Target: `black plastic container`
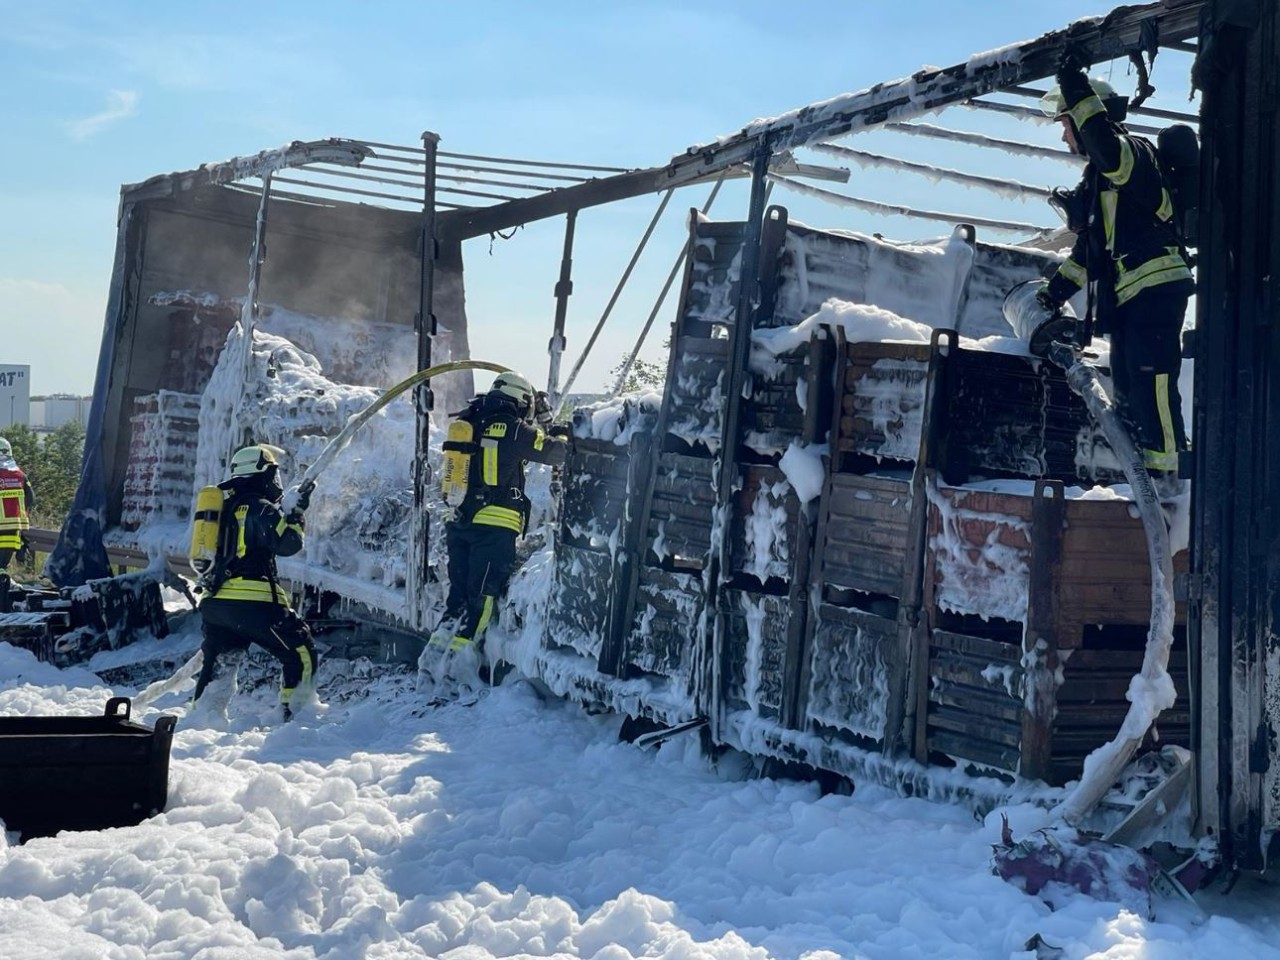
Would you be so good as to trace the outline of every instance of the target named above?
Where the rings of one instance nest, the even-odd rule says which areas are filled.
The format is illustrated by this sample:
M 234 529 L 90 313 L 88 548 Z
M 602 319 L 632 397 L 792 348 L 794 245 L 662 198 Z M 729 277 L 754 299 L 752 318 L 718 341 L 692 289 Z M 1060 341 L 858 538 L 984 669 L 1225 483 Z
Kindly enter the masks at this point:
M 0 717 L 0 816 L 7 831 L 20 831 L 22 840 L 54 834 L 62 830 L 91 830 L 133 825 L 163 810 L 167 804 L 169 757 L 176 717 L 160 716 L 153 729 L 129 720 L 131 709 L 129 698 L 118 697 L 108 700 L 102 717 L 58 716 Z

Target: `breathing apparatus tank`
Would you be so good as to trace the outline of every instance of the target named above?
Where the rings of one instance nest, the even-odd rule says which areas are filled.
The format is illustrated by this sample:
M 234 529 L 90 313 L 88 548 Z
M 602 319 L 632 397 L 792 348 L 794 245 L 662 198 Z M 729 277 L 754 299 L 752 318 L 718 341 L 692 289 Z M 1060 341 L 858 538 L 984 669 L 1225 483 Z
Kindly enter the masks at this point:
M 459 507 L 465 499 L 468 491 L 471 459 L 477 448 L 474 439 L 474 425 L 468 420 L 456 417 L 449 425 L 446 439 L 443 445 L 443 464 L 441 476 L 441 494 L 448 505 L 455 508 Z
M 221 515 L 224 503 L 224 491 L 217 486 L 203 486 L 197 494 L 193 520 L 189 557 L 190 562 L 198 577 L 203 579 L 213 570 L 218 552 Z

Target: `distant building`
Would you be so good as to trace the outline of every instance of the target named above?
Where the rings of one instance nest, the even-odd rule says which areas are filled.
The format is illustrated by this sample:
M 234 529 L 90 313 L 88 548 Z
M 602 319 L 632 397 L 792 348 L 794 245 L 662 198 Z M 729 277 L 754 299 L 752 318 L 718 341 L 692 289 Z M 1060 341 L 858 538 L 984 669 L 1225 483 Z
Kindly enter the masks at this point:
M 38 433 L 49 433 L 69 423 L 76 422 L 87 426 L 92 397 L 62 394 L 31 398 L 29 422 L 30 427 Z
M 16 424 L 28 425 L 30 420 L 30 366 L 18 364 L 0 364 L 0 429 Z

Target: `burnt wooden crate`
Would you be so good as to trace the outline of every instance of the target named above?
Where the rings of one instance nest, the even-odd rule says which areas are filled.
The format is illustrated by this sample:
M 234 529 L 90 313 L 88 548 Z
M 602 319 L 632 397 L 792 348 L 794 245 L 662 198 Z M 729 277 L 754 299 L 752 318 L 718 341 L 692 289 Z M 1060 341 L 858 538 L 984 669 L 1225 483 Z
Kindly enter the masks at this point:
M 39 661 L 48 662 L 53 661 L 54 647 L 57 636 L 70 628 L 70 617 L 68 611 L 12 611 L 0 613 L 0 641 L 31 651 Z
M 762 583 L 772 580 L 789 581 L 795 572 L 800 549 L 799 536 L 801 506 L 793 488 L 781 469 L 772 466 L 739 464 L 740 483 L 731 506 L 729 527 L 731 568 L 733 573 L 746 575 Z
M 773 359 L 767 374 L 753 369 L 749 379 L 750 393 L 742 403 L 742 444 L 766 456 L 777 456 L 785 452 L 791 442 L 805 437 L 807 419 L 797 394 L 797 385 L 807 392 L 805 381 L 808 352 L 798 349 Z
M 829 476 L 820 510 L 818 550 L 820 554 L 819 578 L 824 599 L 835 600 L 841 591 L 854 590 L 868 594 L 900 597 L 904 584 L 904 565 L 908 552 L 909 525 L 911 517 L 911 488 L 909 479 L 866 475 L 833 473 Z
M 1141 669 L 1144 653 L 1145 632 L 1138 628 L 1127 637 L 1098 634 L 1086 639 L 1086 646 L 1072 650 L 1062 664 L 1063 682 L 1055 694 L 1056 714 L 1053 721 L 1050 783 L 1064 783 L 1079 777 L 1085 757 L 1093 750 L 1112 739 L 1131 705 L 1126 698 L 1132 679 Z M 1185 630 L 1177 629 L 1167 669 L 1178 693 L 1174 706 L 1158 715 L 1155 727 L 1158 737 L 1149 731 L 1141 749 L 1173 744 L 1191 748 L 1191 719 L 1188 659 Z
M 165 809 L 168 797 L 169 756 L 176 717 L 160 716 L 152 729 L 130 720 L 130 700 L 112 697 L 101 716 L 38 716 L 0 717 L 0 816 L 9 830 L 20 831 L 24 840 L 65 830 L 95 830 L 133 825 Z
M 956 349 L 948 353 L 941 403 L 939 445 L 935 462 L 947 483 L 959 484 L 992 476 L 1054 479 L 1067 483 L 1097 483 L 1124 482 L 1122 470 L 1083 402 L 1069 386 L 1061 369 L 1047 361 L 990 352 Z
M 608 441 L 585 439 L 575 439 L 562 472 L 562 491 L 560 503 L 560 542 L 568 541 L 582 547 L 603 548 L 616 538 L 625 512 L 628 493 L 629 447 Z
M 729 341 L 723 338 L 709 339 L 687 336 L 673 346 L 672 370 L 667 382 L 663 413 L 664 430 L 667 437 L 689 448 L 699 448 L 706 454 L 717 453 L 720 443 Z
M 855 742 L 878 744 L 883 741 L 890 715 L 895 713 L 892 701 L 903 696 L 899 678 L 904 674 L 906 652 L 896 619 L 883 617 L 861 610 L 820 603 L 811 622 L 807 669 L 804 678 L 804 715 L 807 723 Z
M 687 678 L 705 606 L 701 572 L 669 571 L 650 566 L 640 566 L 630 629 L 623 640 L 622 662 L 634 670 L 675 679 Z
M 931 486 L 924 592 L 928 629 L 915 656 L 928 667 L 916 676 L 916 755 L 923 763 L 940 756 L 1059 784 L 1078 776 L 1084 755 L 1116 734 L 1125 710 L 1127 684 L 1140 665 L 1151 601 L 1145 534 L 1130 502 L 1064 498 L 1061 484 L 1037 482 L 1030 493 Z M 1172 732 L 1186 727 L 1185 700 L 1165 716 Z M 1185 570 L 1186 551 L 1175 554 L 1175 571 Z M 1169 672 L 1185 671 L 1174 653 Z M 1125 636 L 1129 651 L 1115 646 L 1117 636 Z M 1185 620 L 1180 606 L 1176 622 Z
M 787 597 L 729 589 L 721 592 L 720 599 L 725 617 L 726 640 L 724 645 L 725 705 L 729 710 L 746 710 L 759 717 L 776 720 L 780 717 L 785 698 L 788 637 L 791 605 Z
M 926 344 L 848 342 L 838 355 L 836 377 L 839 400 L 833 454 L 833 469 L 866 472 L 869 466 L 886 460 L 903 464 L 914 462 L 918 458 L 931 346 Z
M 692 255 L 686 276 L 678 325 L 677 340 L 686 332 L 710 337 L 716 328 L 734 324 L 739 293 L 739 267 L 747 224 L 740 222 L 715 222 L 699 216 L 692 225 Z
M 568 647 L 580 654 L 598 660 L 609 630 L 613 599 L 614 557 L 610 551 L 577 547 L 565 541 L 556 544 L 554 573 L 556 586 L 548 608 L 548 629 L 545 633 L 547 647 Z
M 713 460 L 672 453 L 661 453 L 657 459 L 652 501 L 645 529 L 648 561 L 700 568 L 705 564 L 711 545 L 711 533 L 716 501 L 716 489 L 713 483 Z
M 945 756 L 1012 773 L 1020 771 L 1025 679 L 1021 645 L 935 629 L 929 639 L 929 680 L 927 723 L 928 754 Z

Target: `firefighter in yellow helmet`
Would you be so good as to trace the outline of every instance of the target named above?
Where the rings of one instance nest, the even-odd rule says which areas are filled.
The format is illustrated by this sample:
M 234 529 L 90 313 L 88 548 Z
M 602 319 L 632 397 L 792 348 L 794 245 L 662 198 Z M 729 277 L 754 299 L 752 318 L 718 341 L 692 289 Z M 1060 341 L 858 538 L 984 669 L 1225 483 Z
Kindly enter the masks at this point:
M 26 549 L 25 533 L 30 527 L 30 514 L 35 502 L 30 482 L 13 457 L 12 446 L 7 439 L 0 437 L 0 571 L 6 570 L 12 557 Z
M 453 686 L 473 687 L 482 679 L 483 637 L 516 566 L 516 542 L 527 526 L 530 504 L 524 491 L 526 463 L 531 462 L 560 466 L 567 459 L 568 443 L 551 434 L 564 434 L 568 429 L 554 426 L 547 398 L 518 373 L 507 371 L 496 376 L 488 392 L 473 399 L 467 409 L 456 416 L 471 423 L 473 439 L 465 496 L 446 524 L 449 588 L 444 615 L 420 660 L 420 670 L 439 695 L 453 694 Z
M 235 689 L 235 673 L 250 643 L 257 644 L 282 662 L 281 697 L 283 720 L 289 720 L 313 687 L 317 656 L 308 626 L 289 606 L 289 595 L 279 584 L 275 557 L 296 555 L 303 547 L 304 512 L 309 504 L 310 489 L 304 487 L 295 507 L 287 514 L 282 511 L 283 490 L 279 474 L 283 450 L 265 443 L 240 448 L 232 457 L 229 478 L 219 484 L 226 494 L 221 514 L 218 557 L 210 594 L 199 604 L 203 630 L 203 664 L 194 697 L 197 702 L 216 679 L 218 707 L 223 708 Z M 223 675 L 219 677 L 219 659 L 227 661 Z
M 1181 327 L 1194 282 L 1190 264 L 1175 223 L 1173 206 L 1153 143 L 1126 130 L 1127 100 L 1101 79 L 1090 80 L 1072 56 L 1064 57 L 1055 86 L 1042 101 L 1042 111 L 1063 123 L 1062 139 L 1072 151 L 1088 159 L 1082 179 L 1076 189 L 1055 191 L 1053 202 L 1077 236 L 1069 258 L 1063 262 L 1040 296 L 1042 305 L 1052 312 L 1082 288 L 1089 287 L 1089 302 L 1098 334 L 1109 334 L 1112 377 L 1118 406 L 1155 481 L 1176 481 L 1178 454 L 1187 445 L 1178 380 L 1181 363 Z

